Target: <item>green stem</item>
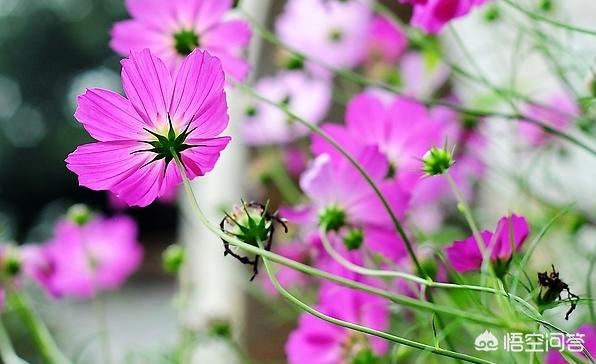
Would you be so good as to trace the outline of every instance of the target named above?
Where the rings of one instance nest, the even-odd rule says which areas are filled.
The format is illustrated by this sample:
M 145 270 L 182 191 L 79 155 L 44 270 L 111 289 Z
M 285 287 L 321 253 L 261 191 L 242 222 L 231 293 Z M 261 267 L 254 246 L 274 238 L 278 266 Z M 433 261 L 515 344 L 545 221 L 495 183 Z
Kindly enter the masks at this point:
M 224 232 L 217 226 L 210 222 L 199 206 L 182 164 L 179 158 L 174 157 L 182 176 L 184 189 L 187 194 L 191 207 L 203 224 L 213 233 L 227 242 L 248 252 L 262 257 L 312 276 L 321 278 L 338 284 L 347 287 L 359 290 L 388 299 L 397 304 L 420 310 L 439 313 L 463 318 L 475 322 L 493 327 L 498 327 L 507 329 L 513 331 L 523 331 L 526 329 L 521 325 L 510 325 L 502 320 L 490 318 L 483 315 L 474 314 L 466 311 L 438 305 L 404 296 L 394 294 L 390 292 L 320 270 L 246 243 Z
M 273 273 L 268 258 L 263 258 L 266 270 L 268 275 L 276 289 L 284 298 L 304 311 L 318 318 L 333 324 L 370 335 L 378 337 L 399 344 L 415 348 L 442 356 L 473 363 L 493 363 L 483 359 L 457 352 L 443 349 L 411 340 L 374 329 L 328 316 L 304 303 L 284 288 L 281 285 Z M 262 250 L 263 246 L 260 241 L 259 246 Z
M 98 290 L 94 298 L 94 302 L 96 309 L 96 314 L 98 322 L 98 329 L 99 331 L 102 356 L 104 364 L 110 364 L 113 362 L 108 328 L 104 298 Z
M 26 299 L 10 285 L 5 285 L 9 291 L 9 301 L 11 305 L 16 311 L 22 321 L 28 329 L 39 351 L 42 356 L 45 363 L 50 364 L 71 364 L 70 360 L 65 357 L 56 344 L 44 323 L 30 307 Z
M 596 36 L 596 30 L 593 30 L 576 26 L 558 21 L 534 12 L 528 10 L 523 7 L 512 0 L 503 0 L 506 4 L 515 9 L 521 12 L 532 19 L 536 20 L 555 26 L 571 31 Z
M 404 242 L 410 257 L 419 272 L 428 276 L 419 261 L 413 248 L 413 245 L 399 220 L 378 186 L 373 180 L 368 173 L 357 160 L 352 157 L 349 152 L 340 145 L 328 134 L 316 125 L 305 120 L 292 112 L 284 105 L 276 103 L 266 98 L 244 84 L 238 84 L 237 87 L 254 97 L 266 103 L 277 107 L 284 112 L 290 117 L 324 139 L 335 149 L 347 159 L 356 169 L 359 173 L 366 181 L 380 200 L 384 208 L 387 212 L 396 230 Z
M 277 187 L 279 191 L 287 202 L 293 205 L 299 203 L 301 196 L 301 192 L 296 186 L 294 182 L 289 175 L 285 167 L 282 163 L 278 162 L 267 172 L 267 176 L 272 180 Z
M 464 290 L 490 293 L 495 295 L 507 297 L 519 303 L 527 309 L 530 314 L 539 315 L 538 311 L 529 303 L 522 298 L 513 294 L 487 287 L 471 285 L 436 282 L 429 279 L 428 280 L 403 272 L 371 269 L 359 266 L 349 261 L 336 251 L 331 244 L 324 230 L 321 228 L 320 233 L 321 240 L 324 248 L 329 255 L 341 265 L 350 270 L 356 273 L 369 276 L 383 277 L 400 278 L 424 285 L 430 288 L 435 288 L 459 290 Z
M 5 327 L 0 319 L 0 357 L 4 364 L 27 364 L 27 362 L 19 357 L 18 357 L 13 348 L 12 343 Z
M 587 271 L 586 286 L 586 292 L 589 298 L 593 298 L 592 292 L 593 292 L 592 278 L 596 264 L 596 251 L 594 251 L 590 259 L 588 273 Z M 596 325 L 596 318 L 595 303 L 591 301 L 588 305 L 590 317 L 590 319 L 593 325 Z

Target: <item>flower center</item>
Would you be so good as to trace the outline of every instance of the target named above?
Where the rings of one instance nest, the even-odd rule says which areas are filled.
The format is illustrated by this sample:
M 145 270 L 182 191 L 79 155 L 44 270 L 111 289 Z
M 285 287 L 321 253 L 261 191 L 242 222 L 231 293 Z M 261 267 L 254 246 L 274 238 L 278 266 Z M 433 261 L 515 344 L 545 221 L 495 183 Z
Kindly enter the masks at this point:
M 346 220 L 346 214 L 343 209 L 336 206 L 329 206 L 322 211 L 319 215 L 319 222 L 320 226 L 324 227 L 326 231 L 335 231 L 341 228 L 345 224 Z
M 166 163 L 166 167 L 174 158 L 180 159 L 181 153 L 187 149 L 198 146 L 199 145 L 190 145 L 185 143 L 188 136 L 194 129 L 189 130 L 190 122 L 181 133 L 177 134 L 172 124 L 171 118 L 168 114 L 168 119 L 169 127 L 166 135 L 161 135 L 155 132 L 145 128 L 146 131 L 157 139 L 156 140 L 148 141 L 143 141 L 144 143 L 149 144 L 151 148 L 134 151 L 131 153 L 150 152 L 155 153 L 154 158 L 142 166 L 143 167 L 153 162 L 164 159 Z
M 362 229 L 358 228 L 354 228 L 349 231 L 348 232 L 343 238 L 343 242 L 345 246 L 348 250 L 356 250 L 360 248 L 363 242 L 363 238 L 364 238 Z
M 193 50 L 199 46 L 199 37 L 194 31 L 190 30 L 182 30 L 174 34 L 175 48 L 178 53 L 183 56 L 190 54 Z
M 340 43 L 343 38 L 343 33 L 342 31 L 338 29 L 333 29 L 329 34 L 329 40 L 333 43 Z

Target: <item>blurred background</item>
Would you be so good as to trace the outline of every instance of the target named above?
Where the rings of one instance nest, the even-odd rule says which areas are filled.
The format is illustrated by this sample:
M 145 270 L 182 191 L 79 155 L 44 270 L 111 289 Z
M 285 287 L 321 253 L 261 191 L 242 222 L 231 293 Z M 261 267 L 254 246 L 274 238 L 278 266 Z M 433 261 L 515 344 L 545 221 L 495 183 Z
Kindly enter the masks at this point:
M 124 213 L 133 217 L 139 223 L 140 239 L 145 249 L 145 259 L 141 269 L 123 290 L 106 295 L 107 324 L 117 362 L 145 363 L 164 362 L 163 353 L 173 349 L 183 322 L 190 327 L 209 328 L 214 321 L 233 322 L 233 333 L 247 349 L 245 358 L 241 359 L 222 344 L 215 339 L 202 354 L 201 363 L 282 363 L 285 335 L 292 326 L 293 308 L 266 302 L 246 293 L 247 277 L 242 267 L 223 259 L 220 241 L 205 234 L 172 203 L 157 202 L 144 209 L 126 209 L 114 203 L 107 194 L 78 187 L 76 176 L 65 168 L 64 159 L 78 145 L 91 140 L 73 117 L 77 96 L 90 86 L 121 90 L 119 58 L 109 47 L 109 31 L 114 22 L 128 17 L 122 0 L 0 0 L 0 238 L 5 241 L 38 242 L 50 238 L 54 221 L 72 204 L 83 202 L 107 215 Z M 579 200 L 578 209 L 592 216 L 596 205 L 594 159 L 581 152 L 572 151 L 571 155 L 562 156 L 554 154 L 541 161 L 548 176 L 536 175 L 530 187 L 550 195 L 558 205 Z M 35 296 L 35 302 L 57 334 L 58 340 L 79 363 L 100 363 L 96 309 L 93 303 L 79 301 L 53 302 L 40 293 Z M 250 152 L 242 147 L 241 143 L 226 151 L 216 173 L 197 183 L 200 196 L 204 196 L 213 220 L 218 219 L 216 211 L 237 201 L 242 197 L 262 196 L 264 191 L 251 188 L 260 178 L 243 169 Z M 174 278 L 163 273 L 161 267 L 161 254 L 164 248 L 175 242 L 187 242 L 199 240 L 192 254 L 188 274 L 196 287 L 188 309 L 181 315 L 177 313 L 175 295 L 177 288 Z M 492 207 L 480 220 L 488 221 L 525 201 L 511 181 L 491 177 L 484 188 L 482 203 Z M 466 20 L 457 25 L 474 54 L 481 54 L 477 63 L 491 75 L 498 75 L 494 63 L 503 63 L 494 56 L 495 44 L 485 40 L 494 35 L 494 30 L 478 31 L 477 19 Z M 510 131 L 496 126 L 497 141 L 490 149 L 498 165 L 509 167 L 515 156 L 508 154 Z M 284 1 L 244 1 L 243 6 L 268 23 L 270 30 L 274 16 L 283 6 Z M 250 55 L 256 65 L 253 75 L 272 73 L 271 49 L 261 49 L 256 38 Z M 593 19 L 595 3 L 577 0 L 568 5 L 570 9 L 581 9 L 572 14 L 579 24 Z M 530 61 L 526 67 L 531 70 L 525 81 L 540 80 L 540 86 L 545 88 L 554 81 L 542 78 L 546 71 Z M 578 236 L 579 244 L 592 247 L 596 230 L 592 221 Z M 32 352 L 26 334 L 22 333 L 16 349 L 34 363 L 38 360 Z M 237 119 L 242 97 L 232 92 L 230 96 L 232 123 Z M 478 91 L 468 85 L 456 83 L 454 87 L 465 98 Z M 583 167 L 585 173 L 570 181 L 566 176 Z M 398 8 L 405 18 L 409 15 L 406 8 Z M 397 9 L 395 0 L 385 2 Z M 592 6 L 592 10 L 584 11 L 584 6 Z

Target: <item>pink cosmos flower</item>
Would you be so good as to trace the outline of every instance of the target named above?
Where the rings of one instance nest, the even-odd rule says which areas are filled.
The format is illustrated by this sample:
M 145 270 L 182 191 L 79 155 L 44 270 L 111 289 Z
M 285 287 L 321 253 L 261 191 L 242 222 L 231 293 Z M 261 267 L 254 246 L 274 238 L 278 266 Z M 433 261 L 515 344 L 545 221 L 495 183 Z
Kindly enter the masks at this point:
M 255 86 L 256 91 L 268 99 L 278 103 L 286 104 L 289 110 L 311 123 L 320 123 L 330 107 L 331 97 L 331 85 L 327 80 L 309 77 L 306 73 L 297 71 L 290 72 L 283 72 L 273 77 L 266 77 L 260 80 Z M 286 143 L 305 135 L 309 132 L 307 128 L 288 117 L 286 113 L 278 108 L 263 102 L 259 102 L 248 107 L 246 113 L 247 118 L 243 125 L 244 138 L 248 144 L 257 145 Z
M 353 152 L 357 152 L 364 147 L 377 146 L 390 163 L 386 165 L 383 177 L 390 177 L 395 175 L 408 186 L 412 186 L 419 182 L 422 173 L 420 160 L 430 147 L 444 144 L 444 129 L 442 125 L 423 104 L 405 98 L 395 97 L 388 106 L 379 98 L 368 93 L 362 93 L 353 98 L 348 104 L 346 114 L 346 125 L 326 124 L 323 127 L 338 143 Z M 325 153 L 342 158 L 334 148 L 321 138 L 315 137 L 313 141 L 313 149 L 317 154 Z
M 138 51 L 148 48 L 166 63 L 172 73 L 176 71 L 186 57 L 196 48 L 205 50 L 214 56 L 220 59 L 225 73 L 237 80 L 245 80 L 250 68 L 242 56 L 243 49 L 247 46 L 251 36 L 251 31 L 247 23 L 241 20 L 224 20 L 224 15 L 232 8 L 232 0 L 126 0 L 127 7 L 132 19 L 119 22 L 114 25 L 111 34 L 112 38 L 110 44 L 113 49 L 124 56 L 128 56 L 131 50 Z
M 589 324 L 584 324 L 577 330 L 577 334 L 583 335 L 582 338 L 584 342 L 583 345 L 586 350 L 594 357 L 596 357 L 596 326 Z M 567 364 L 568 362 L 561 354 L 557 349 L 551 349 L 546 356 L 545 363 L 548 364 Z M 582 353 L 578 353 L 579 356 L 583 358 L 586 356 Z
M 173 185 L 172 184 L 171 188 L 162 195 L 157 198 L 158 201 L 165 204 L 172 204 L 176 201 L 177 193 L 177 186 Z M 119 198 L 112 192 L 108 192 L 108 196 L 107 197 L 109 206 L 115 210 L 122 210 L 127 208 L 128 204 Z
M 78 225 L 70 220 L 61 220 L 56 225 L 53 238 L 42 245 L 32 245 L 27 247 L 24 253 L 24 268 L 26 273 L 52 296 L 57 297 L 69 296 L 81 298 L 89 298 L 101 291 L 116 289 L 138 268 L 142 260 L 142 248 L 137 241 L 137 227 L 133 220 L 124 216 L 111 218 L 95 217 L 83 225 Z
M 533 119 L 541 121 L 558 130 L 563 131 L 569 128 L 574 118 L 580 114 L 579 108 L 576 102 L 565 93 L 559 93 L 552 96 L 546 105 L 540 105 L 532 104 L 527 106 L 524 114 Z M 543 131 L 541 128 L 527 122 L 519 121 L 518 124 L 519 131 L 524 138 L 533 146 L 538 146 L 543 145 L 552 140 L 552 136 Z
M 221 152 L 230 141 L 230 137 L 219 137 L 228 124 L 227 106 L 224 90 L 224 75 L 218 59 L 196 49 L 186 59 L 173 80 L 163 61 L 153 56 L 148 49 L 139 52 L 132 52 L 130 58 L 122 61 L 122 81 L 127 99 L 112 91 L 100 89 L 89 89 L 79 98 L 75 117 L 97 142 L 80 146 L 66 158 L 67 168 L 78 175 L 80 185 L 96 190 L 110 190 L 129 205 L 146 206 L 181 182 L 181 176 L 173 159 L 180 158 L 190 179 L 203 175 L 212 170 Z
M 331 157 L 327 154 L 321 154 L 315 158 L 311 165 L 300 178 L 300 186 L 311 202 L 304 211 L 302 223 L 306 226 L 312 226 L 311 231 L 317 231 L 316 226 L 325 224 L 328 230 L 337 231 L 344 240 L 351 239 L 357 240 L 367 248 L 385 255 L 389 259 L 396 261 L 405 256 L 405 247 L 395 231 L 389 215 L 372 188 L 350 162 L 342 156 Z M 383 179 L 387 172 L 387 163 L 376 147 L 369 147 L 361 150 L 356 156 L 359 161 L 372 178 L 377 182 L 392 208 L 399 218 L 403 218 L 408 207 L 410 195 L 395 181 L 384 181 Z
M 306 313 L 301 315 L 298 324 L 298 328 L 291 333 L 285 347 L 287 357 L 290 364 L 332 364 L 350 363 L 354 356 L 362 350 L 371 349 L 378 356 L 385 354 L 388 348 L 388 343 L 382 339 L 369 337 L 354 331 L 339 326 L 333 325 Z M 321 292 L 320 303 L 316 308 L 325 314 L 335 318 L 359 324 L 379 330 L 386 330 L 389 325 L 389 312 L 387 302 L 381 298 L 335 285 L 326 285 Z
M 489 0 L 401 0 L 414 5 L 414 12 L 411 20 L 411 24 L 431 34 L 440 32 L 447 23 L 456 18 L 464 16 L 470 12 L 474 7 L 482 5 Z
M 515 252 L 519 251 L 529 234 L 529 225 L 524 217 L 513 214 L 510 216 L 502 217 L 499 221 L 496 229 L 494 233 L 486 230 L 481 232 L 482 244 L 488 249 L 490 249 L 490 260 L 494 263 L 498 274 L 500 269 L 506 269 L 509 262 Z M 463 240 L 454 241 L 453 244 L 446 248 L 445 252 L 449 261 L 455 270 L 459 272 L 466 272 L 481 269 L 483 257 L 474 236 L 471 236 Z
M 370 61 L 380 59 L 385 63 L 396 64 L 400 57 L 407 48 L 408 44 L 407 36 L 403 30 L 398 27 L 384 16 L 375 16 L 372 20 L 370 24 L 367 46 L 368 46 L 368 57 Z
M 309 59 L 323 63 L 337 69 L 352 68 L 361 62 L 366 52 L 366 41 L 370 22 L 372 18 L 372 12 L 367 2 L 359 1 L 317 0 L 289 0 L 286 4 L 282 14 L 277 18 L 275 26 L 277 34 L 283 42 L 291 48 L 303 54 Z M 328 73 L 313 63 L 308 63 L 308 68 L 320 75 L 324 75 Z

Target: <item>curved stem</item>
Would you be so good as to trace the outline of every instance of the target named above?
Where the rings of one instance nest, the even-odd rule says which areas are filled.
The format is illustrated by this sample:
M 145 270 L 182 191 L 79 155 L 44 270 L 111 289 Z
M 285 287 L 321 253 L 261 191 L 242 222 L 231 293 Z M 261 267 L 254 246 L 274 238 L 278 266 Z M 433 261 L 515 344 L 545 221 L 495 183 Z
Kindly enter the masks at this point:
M 533 19 L 555 26 L 571 31 L 575 32 L 580 33 L 596 36 L 596 30 L 593 30 L 576 26 L 558 21 L 534 12 L 528 10 L 511 0 L 503 0 L 506 4 L 515 9 L 521 12 L 527 16 Z
M 415 348 L 442 356 L 473 363 L 492 363 L 492 362 L 465 354 L 453 351 L 443 349 L 401 337 L 360 325 L 331 317 L 317 310 L 306 304 L 293 295 L 282 286 L 275 276 L 270 266 L 269 259 L 263 257 L 263 261 L 268 275 L 277 291 L 286 299 L 304 311 L 318 318 L 333 324 L 370 335 L 378 337 L 399 344 Z M 263 245 L 259 241 L 259 247 L 263 250 Z
M 404 272 L 394 271 L 390 271 L 371 269 L 359 266 L 349 261 L 340 254 L 334 249 L 327 236 L 324 229 L 320 229 L 320 233 L 321 241 L 327 253 L 340 264 L 346 268 L 356 273 L 369 276 L 384 277 L 400 278 L 424 285 L 430 288 L 436 288 L 473 291 L 490 293 L 496 295 L 508 297 L 524 306 L 530 312 L 534 315 L 539 315 L 538 311 L 529 303 L 519 296 L 506 292 L 487 287 L 471 285 L 437 282 L 430 280 L 425 280 L 413 275 Z
M 13 288 L 11 284 L 4 285 L 9 292 L 8 298 L 10 302 L 33 337 L 34 341 L 46 363 L 51 364 L 71 364 L 70 360 L 65 357 L 54 341 L 49 331 L 43 322 L 29 306 L 25 298 Z
M 327 141 L 335 149 L 347 159 L 351 163 L 370 186 L 380 200 L 384 208 L 387 212 L 396 230 L 404 242 L 409 255 L 418 271 L 428 276 L 419 261 L 413 248 L 413 245 L 399 220 L 378 186 L 358 161 L 351 156 L 349 152 L 340 145 L 327 133 L 317 126 L 303 119 L 289 110 L 286 106 L 276 103 L 259 94 L 249 87 L 243 84 L 236 85 L 244 91 L 254 97 L 266 103 L 279 108 L 295 121 L 301 124 Z
M 4 324 L 0 320 L 0 357 L 3 363 L 8 364 L 27 364 L 27 362 L 19 357 L 17 355 L 14 350 L 13 346 Z
M 388 299 L 395 303 L 414 309 L 438 313 L 459 317 L 475 322 L 493 327 L 505 328 L 512 331 L 521 332 L 527 331 L 523 325 L 511 325 L 503 320 L 491 318 L 484 315 L 474 314 L 467 311 L 455 309 L 450 307 L 442 306 L 427 302 L 396 294 L 320 270 L 246 243 L 224 232 L 217 226 L 210 222 L 199 206 L 180 159 L 176 157 L 175 159 L 182 176 L 184 189 L 188 197 L 192 208 L 202 223 L 213 233 L 227 242 L 248 252 L 262 257 L 312 276 L 324 279 L 338 284 L 347 287 L 362 291 Z

